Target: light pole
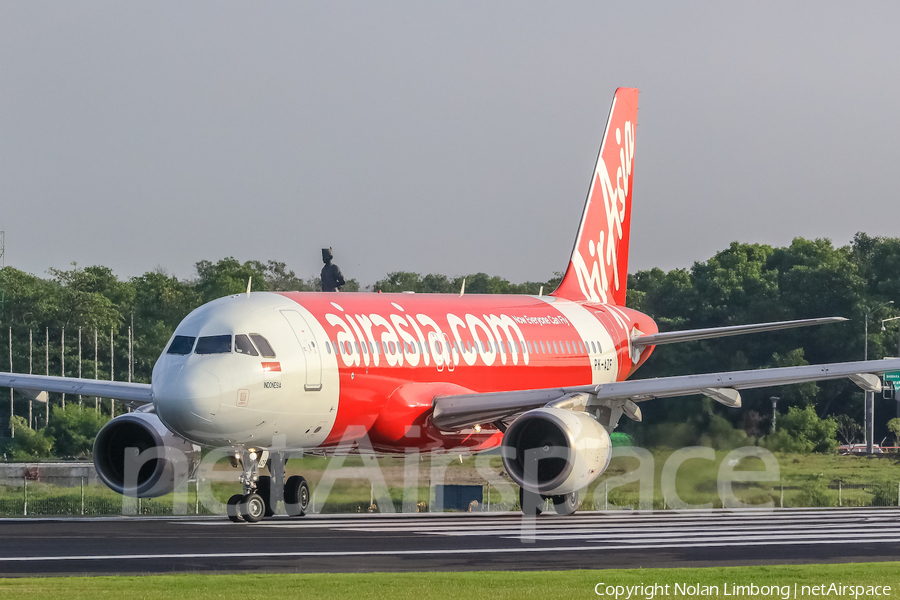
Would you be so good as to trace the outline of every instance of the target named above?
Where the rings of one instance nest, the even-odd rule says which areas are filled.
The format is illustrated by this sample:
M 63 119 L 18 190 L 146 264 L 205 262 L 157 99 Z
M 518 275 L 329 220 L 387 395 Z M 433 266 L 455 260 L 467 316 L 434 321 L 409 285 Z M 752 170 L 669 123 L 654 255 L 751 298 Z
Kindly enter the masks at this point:
M 892 317 L 894 318 L 883 319 L 882 322 L 882 331 L 886 331 L 885 323 L 891 321 L 897 320 L 900 319 L 900 317 Z M 900 327 L 898 327 L 898 355 L 896 356 L 900 357 Z
M 894 399 L 896 402 L 896 416 L 900 419 L 900 399 L 897 395 L 897 391 L 895 388 L 894 392 Z M 900 317 L 892 317 L 894 318 L 882 319 L 882 331 L 886 331 L 885 322 L 892 321 L 900 319 Z M 900 327 L 898 327 L 898 352 L 897 356 L 900 357 Z
M 772 396 L 770 400 L 772 404 L 772 408 L 773 414 L 772 413 L 771 433 L 775 433 L 776 428 L 777 408 L 777 403 L 780 399 L 780 397 Z
M 872 312 L 872 308 L 867 308 L 866 316 L 865 321 L 865 341 L 864 360 L 868 361 L 868 323 L 870 319 Z M 888 301 L 888 302 L 876 308 L 883 308 L 886 306 L 894 304 L 894 301 Z
M 871 456 L 873 452 L 874 424 L 874 392 L 866 391 L 864 394 L 864 419 L 865 417 L 864 427 L 867 455 Z M 865 345 L 864 360 L 868 361 L 868 323 L 872 312 L 872 308 L 867 307 L 865 322 Z M 877 307 L 879 309 L 894 304 L 894 301 L 889 301 Z

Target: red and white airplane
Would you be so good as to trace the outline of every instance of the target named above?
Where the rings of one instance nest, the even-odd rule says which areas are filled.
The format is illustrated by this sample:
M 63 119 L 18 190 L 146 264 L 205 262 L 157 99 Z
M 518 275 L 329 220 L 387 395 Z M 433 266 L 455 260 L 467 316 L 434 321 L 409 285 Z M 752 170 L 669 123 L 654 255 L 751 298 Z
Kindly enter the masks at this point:
M 616 91 L 567 271 L 558 288 L 548 295 L 421 294 L 256 292 L 225 297 L 199 307 L 182 321 L 154 367 L 151 385 L 0 373 L 0 386 L 16 388 L 33 398 L 46 391 L 114 398 L 130 403 L 136 410 L 113 419 L 97 435 L 93 456 L 99 477 L 116 492 L 144 497 L 164 495 L 187 478 L 201 446 L 230 447 L 245 491 L 228 502 L 231 520 L 257 521 L 274 510 L 271 491 L 282 492 L 288 514 L 301 517 L 307 509 L 310 491 L 303 477 L 293 476 L 275 491 L 272 478 L 259 474 L 271 454 L 289 449 L 332 450 L 354 444 L 365 437 L 376 452 L 404 454 L 409 449 L 481 451 L 501 446 L 505 470 L 523 490 L 553 500 L 558 513 L 571 514 L 577 506 L 579 494 L 607 468 L 611 455 L 610 434 L 622 415 L 640 422 L 639 401 L 701 393 L 729 407 L 740 407 L 740 389 L 848 377 L 867 390 L 880 390 L 880 372 L 900 369 L 900 360 L 869 361 L 627 381 L 657 345 L 840 321 L 830 318 L 661 333 L 650 317 L 625 306 L 638 90 L 622 88 Z M 135 455 L 144 456 L 129 475 L 129 459 Z

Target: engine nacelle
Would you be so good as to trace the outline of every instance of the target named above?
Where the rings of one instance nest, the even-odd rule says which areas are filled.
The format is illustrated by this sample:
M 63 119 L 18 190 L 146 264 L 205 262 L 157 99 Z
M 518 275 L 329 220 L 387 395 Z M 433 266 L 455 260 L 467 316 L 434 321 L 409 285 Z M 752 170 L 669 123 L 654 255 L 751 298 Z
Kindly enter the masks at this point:
M 501 447 L 502 458 L 505 469 L 515 483 L 527 490 L 544 496 L 563 495 L 585 488 L 605 471 L 611 459 L 611 441 L 606 429 L 587 413 L 553 408 L 541 408 L 526 412 L 512 423 L 504 435 Z
M 200 459 L 200 448 L 170 432 L 155 414 L 147 412 L 133 412 L 117 417 L 105 425 L 97 435 L 93 449 L 94 463 L 98 476 L 112 490 L 125 495 L 146 498 L 158 497 L 169 493 L 189 479 L 195 465 Z

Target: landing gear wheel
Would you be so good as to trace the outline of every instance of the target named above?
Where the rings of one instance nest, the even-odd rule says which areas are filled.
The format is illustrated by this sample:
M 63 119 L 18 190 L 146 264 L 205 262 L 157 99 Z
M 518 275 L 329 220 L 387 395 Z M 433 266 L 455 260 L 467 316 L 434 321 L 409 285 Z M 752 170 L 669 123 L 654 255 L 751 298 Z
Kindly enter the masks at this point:
M 256 493 L 250 493 L 243 497 L 240 503 L 241 515 L 246 522 L 253 523 L 259 522 L 264 517 L 266 508 L 265 503 L 262 498 Z
M 519 494 L 519 501 L 522 512 L 527 515 L 529 514 L 526 505 L 526 501 L 529 501 L 534 504 L 534 510 L 533 514 L 536 516 L 542 514 L 543 498 L 537 494 L 527 491 L 523 488 L 520 487 Z
M 310 493 L 308 484 L 303 476 L 291 476 L 284 485 L 284 497 L 285 509 L 288 515 L 292 517 L 303 517 L 308 509 L 310 500 Z
M 230 497 L 226 506 L 228 518 L 235 523 L 243 522 L 243 517 L 241 516 L 240 505 L 243 498 L 242 494 L 237 494 Z
M 555 509 L 558 515 L 563 515 L 567 516 L 575 513 L 578 507 L 578 492 L 577 491 L 563 495 L 557 495 L 552 497 L 552 501 Z
M 260 476 L 257 481 L 256 493 L 263 499 L 265 506 L 265 517 L 272 517 L 275 513 L 275 505 L 273 502 L 271 492 L 271 482 L 272 480 L 270 476 Z

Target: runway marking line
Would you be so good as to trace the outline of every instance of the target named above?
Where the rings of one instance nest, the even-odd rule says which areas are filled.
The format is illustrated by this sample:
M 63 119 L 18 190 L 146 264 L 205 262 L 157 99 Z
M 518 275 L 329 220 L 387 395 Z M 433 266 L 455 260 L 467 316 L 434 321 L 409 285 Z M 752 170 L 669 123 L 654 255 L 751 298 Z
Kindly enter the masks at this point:
M 164 559 L 219 558 L 292 558 L 315 557 L 356 556 L 397 556 L 430 554 L 455 555 L 526 553 L 535 552 L 558 552 L 613 550 L 662 549 L 745 546 L 801 545 L 805 542 L 785 541 L 771 541 L 759 542 L 743 539 L 735 542 L 712 542 L 681 544 L 674 543 L 662 544 L 607 545 L 601 548 L 593 546 L 527 547 L 467 549 L 434 549 L 383 551 L 331 551 L 281 552 L 175 553 L 115 555 L 53 556 L 32 556 L 0 557 L 0 563 L 38 561 L 142 560 Z M 819 540 L 816 544 L 833 544 L 900 543 L 900 536 L 875 542 L 868 540 Z

